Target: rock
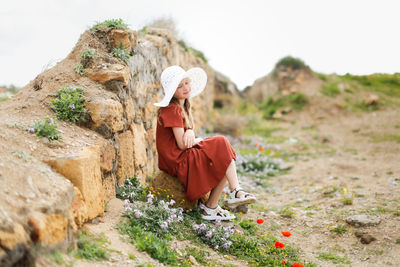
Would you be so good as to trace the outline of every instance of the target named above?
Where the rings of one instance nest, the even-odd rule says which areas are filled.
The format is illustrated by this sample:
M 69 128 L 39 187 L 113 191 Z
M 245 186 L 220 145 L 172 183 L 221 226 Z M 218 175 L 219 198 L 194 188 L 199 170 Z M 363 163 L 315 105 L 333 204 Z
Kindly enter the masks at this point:
M 380 218 L 376 216 L 360 214 L 361 215 L 354 215 L 347 218 L 346 221 L 349 224 L 356 227 L 371 226 L 378 225 L 380 222 Z
M 359 238 L 360 238 L 360 242 L 363 244 L 369 244 L 377 239 L 373 236 L 364 232 L 355 232 L 355 236 Z
M 39 215 L 28 217 L 28 224 L 32 227 L 33 231 L 32 235 L 32 239 L 37 242 L 47 244 L 55 244 L 60 243 L 66 239 L 67 232 L 67 228 L 68 220 L 59 214 L 51 214 L 48 216 L 41 214 L 37 214 Z
M 130 125 L 133 121 L 135 117 L 135 111 L 134 104 L 132 98 L 130 98 L 125 101 L 125 116 L 127 120 L 127 124 Z
M 146 143 L 148 142 L 145 137 L 145 130 L 143 124 L 139 124 L 133 123 L 132 125 L 131 123 L 131 128 L 133 135 L 133 142 L 134 146 L 133 153 L 134 160 L 135 176 L 140 177 L 144 177 L 146 172 L 147 155 L 146 150 Z M 144 183 L 145 179 L 140 180 Z
M 74 218 L 75 223 L 77 227 L 80 227 L 88 220 L 87 207 L 85 203 L 81 192 L 78 188 L 74 186 L 74 192 L 75 196 L 71 206 Z
M 29 255 L 28 251 L 30 246 L 29 244 L 30 240 L 29 236 L 26 232 L 21 224 L 15 224 L 11 232 L 0 230 L 0 266 L 32 266 L 32 265 L 24 263 L 24 259 Z
M 176 204 L 181 207 L 185 210 L 190 210 L 197 207 L 197 202 L 191 202 L 186 199 L 184 192 L 184 187 L 180 181 L 175 177 L 169 175 L 163 171 L 159 171 L 152 179 L 151 186 L 152 190 L 164 195 L 168 195 L 175 200 Z M 207 195 L 203 196 L 202 201 L 203 203 L 207 201 L 208 197 L 208 193 Z
M 69 179 L 81 192 L 88 211 L 88 218 L 89 220 L 103 214 L 104 210 L 104 195 L 101 178 L 100 163 L 100 156 L 99 147 L 87 147 L 76 156 L 62 157 L 53 160 L 49 160 L 47 163 L 59 173 L 63 175 Z
M 113 162 L 115 159 L 115 150 L 113 142 L 110 141 L 106 143 L 105 144 L 102 148 L 100 158 L 100 165 L 102 172 L 109 172 L 111 171 L 113 166 Z
M 136 32 L 135 32 L 131 30 L 124 30 L 114 29 L 110 31 L 110 34 L 113 40 L 113 47 L 118 47 L 121 43 L 123 48 L 127 49 L 129 51 L 134 48 L 137 39 Z
M 235 206 L 231 206 L 225 202 L 224 201 L 224 206 L 225 206 L 230 210 L 234 212 L 246 214 L 248 211 L 248 205 L 246 204 Z
M 366 106 L 375 105 L 377 105 L 379 102 L 379 96 L 372 94 L 370 94 L 367 99 L 366 99 L 364 103 L 365 103 Z
M 89 110 L 91 119 L 92 121 L 91 128 L 95 130 L 100 127 L 104 124 L 108 126 L 113 133 L 123 130 L 124 126 L 123 117 L 123 108 L 121 103 L 117 101 L 110 99 L 104 99 L 99 97 L 95 97 L 85 102 L 85 107 Z
M 117 182 L 119 186 L 125 185 L 124 184 L 126 177 L 132 177 L 135 175 L 134 162 L 133 154 L 134 152 L 134 145 L 132 132 L 128 130 L 118 135 L 119 141 L 118 159 L 118 163 L 119 167 L 116 174 L 117 178 Z
M 104 178 L 103 181 L 104 197 L 104 201 L 107 202 L 112 199 L 116 197 L 116 179 L 113 173 L 111 175 Z
M 191 255 L 189 257 L 189 261 L 195 266 L 199 265 L 198 264 L 195 258 Z
M 128 85 L 131 78 L 131 75 L 129 67 L 124 65 L 118 64 L 101 64 L 103 65 L 99 65 L 93 69 L 88 69 L 87 71 L 87 75 L 89 78 L 102 84 L 104 84 L 109 81 L 113 80 L 117 80 L 120 81 L 126 86 Z

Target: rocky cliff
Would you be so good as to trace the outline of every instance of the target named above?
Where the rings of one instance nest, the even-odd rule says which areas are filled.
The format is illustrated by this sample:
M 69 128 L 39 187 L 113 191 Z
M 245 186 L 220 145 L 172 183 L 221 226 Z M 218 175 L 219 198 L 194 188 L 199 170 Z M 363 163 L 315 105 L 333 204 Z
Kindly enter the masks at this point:
M 141 177 L 143 182 L 158 169 L 155 142 L 156 113 L 158 109 L 152 104 L 162 99 L 163 93 L 159 80 L 162 70 L 169 65 L 180 65 L 185 69 L 197 66 L 204 68 L 209 76 L 206 90 L 192 101 L 197 127 L 202 127 L 216 99 L 218 105 L 237 95 L 236 86 L 227 78 L 211 69 L 200 57 L 180 45 L 166 29 L 149 28 L 139 33 L 133 30 L 109 28 L 104 30 L 88 30 L 84 32 L 70 54 L 55 66 L 41 73 L 15 96 L 0 104 L 0 266 L 10 266 L 16 263 L 28 265 L 32 258 L 30 251 L 34 244 L 48 245 L 73 244 L 73 232 L 88 221 L 104 213 L 104 203 L 115 196 L 116 188 L 124 183 L 126 177 Z M 88 111 L 87 121 L 78 125 L 62 121 L 56 122 L 61 136 L 61 141 L 50 141 L 46 138 L 38 138 L 26 130 L 36 121 L 55 117 L 50 100 L 55 98 L 56 91 L 67 85 L 84 89 L 84 104 Z M 132 55 L 125 61 L 113 56 L 113 48 L 122 46 Z M 77 64 L 82 61 L 82 52 L 89 49 L 96 52 L 94 56 L 84 62 L 81 75 L 77 71 Z

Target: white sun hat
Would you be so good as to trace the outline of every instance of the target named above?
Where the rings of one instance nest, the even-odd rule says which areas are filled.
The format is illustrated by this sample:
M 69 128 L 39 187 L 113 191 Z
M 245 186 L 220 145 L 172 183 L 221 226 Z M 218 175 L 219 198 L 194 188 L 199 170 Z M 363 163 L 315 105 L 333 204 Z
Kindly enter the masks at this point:
M 203 69 L 198 67 L 192 68 L 187 71 L 176 65 L 165 68 L 161 75 L 161 83 L 163 87 L 164 91 L 164 97 L 161 102 L 153 104 L 159 107 L 164 107 L 168 106 L 180 82 L 185 78 L 189 78 L 190 80 L 191 89 L 190 98 L 199 95 L 204 89 L 206 85 L 207 81 L 207 74 Z

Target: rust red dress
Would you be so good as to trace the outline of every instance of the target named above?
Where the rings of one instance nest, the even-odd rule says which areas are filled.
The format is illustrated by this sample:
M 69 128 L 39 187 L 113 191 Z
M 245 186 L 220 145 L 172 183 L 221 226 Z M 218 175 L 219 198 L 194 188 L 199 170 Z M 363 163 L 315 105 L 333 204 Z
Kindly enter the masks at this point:
M 162 108 L 157 125 L 156 140 L 158 155 L 158 161 L 159 169 L 165 171 L 170 175 L 176 177 L 181 181 L 185 188 L 185 196 L 190 201 L 194 201 L 200 198 L 218 185 L 225 175 L 227 169 L 233 159 L 236 160 L 236 155 L 228 140 L 224 136 L 211 137 L 207 138 L 190 148 L 183 150 L 179 149 L 173 132 L 172 127 L 180 127 L 184 128 L 184 122 L 182 114 L 182 110 L 178 105 L 171 103 L 169 106 Z

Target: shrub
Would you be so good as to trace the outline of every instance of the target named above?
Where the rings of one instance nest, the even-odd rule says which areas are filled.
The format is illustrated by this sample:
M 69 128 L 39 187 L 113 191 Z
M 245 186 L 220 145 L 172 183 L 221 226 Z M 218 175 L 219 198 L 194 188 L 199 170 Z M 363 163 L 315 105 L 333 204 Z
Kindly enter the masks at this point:
M 294 70 L 303 68 L 306 66 L 304 62 L 301 59 L 290 56 L 286 56 L 278 61 L 275 66 L 276 69 L 282 66 L 283 67 L 288 68 L 286 67 L 290 67 Z
M 118 19 L 114 19 L 106 20 L 103 22 L 99 22 L 94 25 L 91 29 L 91 30 L 96 31 L 101 31 L 105 32 L 109 30 L 114 28 L 117 29 L 126 29 L 128 28 L 128 24 L 124 23 L 124 21 L 120 18 Z
M 268 98 L 265 102 L 261 104 L 261 109 L 264 110 L 264 118 L 269 118 L 274 115 L 275 112 L 281 108 L 286 107 L 291 107 L 296 110 L 302 110 L 304 106 L 306 106 L 309 102 L 307 95 L 306 95 L 302 93 L 298 92 L 293 94 L 283 96 L 281 95 L 277 95 L 273 97 Z
M 266 178 L 269 176 L 273 176 L 282 169 L 279 167 L 282 163 L 282 159 L 275 159 L 261 153 L 255 154 L 241 154 L 237 156 L 237 170 L 239 174 L 256 177 L 261 178 Z
M 80 57 L 81 63 L 85 69 L 87 67 L 91 60 L 97 57 L 96 51 L 97 50 L 88 48 L 81 52 Z
M 53 140 L 59 140 L 60 138 L 57 127 L 56 123 L 57 122 L 52 119 L 47 117 L 43 121 L 39 121 L 35 122 L 35 124 L 28 129 L 29 132 L 34 133 L 39 137 L 45 137 L 49 139 L 50 141 Z
M 338 84 L 336 83 L 324 83 L 321 89 L 321 93 L 326 96 L 335 97 L 339 94 L 341 93 L 341 92 L 338 87 Z
M 84 67 L 81 63 L 79 63 L 75 65 L 74 69 L 75 73 L 79 74 L 81 76 L 87 76 L 87 72 Z
M 283 217 L 288 218 L 293 218 L 295 214 L 294 210 L 290 207 L 288 206 L 286 206 L 282 208 L 277 212 Z
M 68 121 L 72 123 L 76 123 L 79 121 L 86 122 L 85 116 L 88 111 L 84 106 L 83 101 L 84 103 L 84 90 L 73 86 L 65 86 L 57 92 L 55 96 L 58 98 L 51 100 L 52 105 L 51 107 L 56 113 L 57 119 Z
M 108 259 L 108 252 L 109 250 L 105 248 L 105 244 L 110 242 L 105 238 L 104 234 L 97 236 L 94 235 L 85 231 L 82 232 L 78 233 L 78 249 L 72 253 L 76 256 L 76 257 L 86 259 L 90 261 L 95 261 Z
M 129 59 L 130 57 L 129 51 L 123 47 L 121 43 L 119 46 L 113 49 L 113 55 L 118 58 L 122 60 L 123 60 L 126 64 Z

